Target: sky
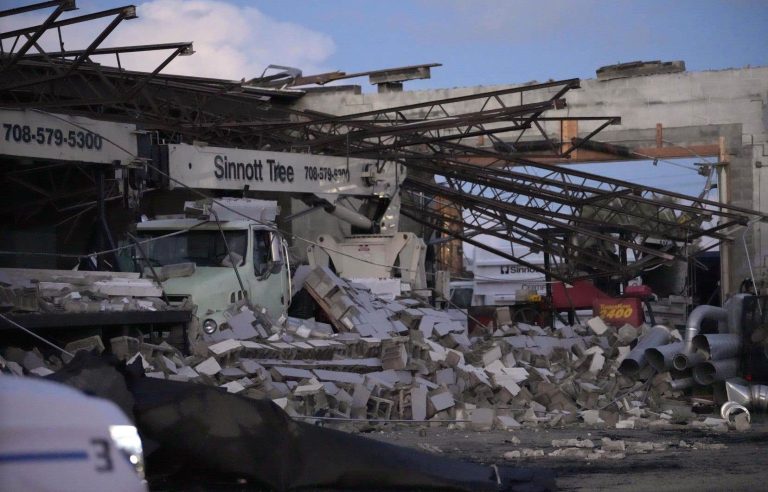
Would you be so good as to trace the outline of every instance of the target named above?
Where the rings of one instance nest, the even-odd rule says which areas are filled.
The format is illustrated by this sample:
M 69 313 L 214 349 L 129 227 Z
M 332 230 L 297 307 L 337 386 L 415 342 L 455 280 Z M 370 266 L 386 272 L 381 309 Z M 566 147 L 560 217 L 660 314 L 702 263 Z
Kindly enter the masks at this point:
M 229 0 L 154 0 L 136 3 L 139 19 L 124 21 L 103 45 L 194 41 L 196 55 L 175 60 L 165 72 L 238 79 L 258 77 L 269 64 L 296 66 L 308 74 L 337 70 L 354 72 L 425 63 L 443 63 L 434 69 L 430 80 L 408 82 L 408 89 L 485 85 L 570 78 L 593 78 L 597 68 L 610 64 L 640 60 L 684 60 L 689 71 L 768 65 L 768 0 L 695 1 L 623 0 L 397 0 L 251 1 Z M 81 48 L 95 34 L 82 27 L 64 29 L 67 48 Z M 0 19 L 0 31 L 39 22 L 42 13 Z M 125 5 L 117 1 L 78 0 L 79 14 Z M 145 56 L 123 56 L 122 63 L 129 68 L 152 70 L 159 59 Z M 4 9 L 31 1 L 3 0 Z M 374 90 L 363 77 L 354 81 L 367 90 Z M 49 47 L 57 43 L 52 36 L 43 43 Z

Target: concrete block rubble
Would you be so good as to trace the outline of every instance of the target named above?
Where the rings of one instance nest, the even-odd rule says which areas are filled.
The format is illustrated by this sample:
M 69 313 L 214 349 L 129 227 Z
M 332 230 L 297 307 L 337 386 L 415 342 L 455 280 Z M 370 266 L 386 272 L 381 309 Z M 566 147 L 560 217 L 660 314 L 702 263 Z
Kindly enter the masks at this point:
M 582 459 L 589 461 L 625 459 L 628 455 L 646 454 L 666 451 L 671 449 L 675 450 L 726 449 L 726 445 L 722 443 L 688 442 L 681 440 L 676 442 L 667 440 L 643 441 L 624 439 L 612 439 L 607 436 L 600 439 L 585 439 L 577 438 L 552 440 L 550 446 L 546 448 L 534 448 L 521 446 L 516 450 L 505 452 L 503 457 L 508 460 L 518 460 L 522 458 L 559 458 Z M 512 442 L 517 445 L 521 444 L 519 439 L 513 438 Z
M 140 273 L 110 272 L 98 272 L 21 269 L 5 269 L 0 274 L 0 310 L 23 313 L 83 313 L 145 311 L 155 311 L 173 309 L 162 298 L 162 287 L 150 278 L 140 278 Z
M 376 297 L 363 287 L 343 280 L 325 268 L 316 268 L 306 278 L 304 285 L 331 322 L 290 318 L 285 326 L 265 329 L 249 309 L 243 306 L 229 320 L 231 332 L 248 332 L 249 339 L 230 338 L 208 345 L 188 357 L 166 343 L 155 345 L 125 336 L 109 340 L 111 353 L 128 362 L 140 360 L 148 377 L 213 385 L 254 399 L 270 398 L 292 416 L 387 420 L 400 419 L 440 423 L 478 430 L 560 426 L 579 423 L 623 429 L 669 427 L 688 425 L 717 430 L 728 430 L 729 419 L 695 416 L 675 373 L 669 370 L 657 371 L 645 358 L 648 349 L 683 340 L 675 330 L 654 326 L 610 328 L 599 318 L 593 318 L 583 325 L 545 328 L 511 321 L 509 308 L 498 308 L 494 330 L 479 337 L 469 337 L 466 315 L 458 310 L 438 310 L 414 298 L 387 301 Z M 40 353 L 8 348 L 2 363 L 14 373 L 44 375 L 57 370 L 65 362 L 58 355 L 44 359 Z M 67 351 L 107 349 L 97 336 L 67 344 Z

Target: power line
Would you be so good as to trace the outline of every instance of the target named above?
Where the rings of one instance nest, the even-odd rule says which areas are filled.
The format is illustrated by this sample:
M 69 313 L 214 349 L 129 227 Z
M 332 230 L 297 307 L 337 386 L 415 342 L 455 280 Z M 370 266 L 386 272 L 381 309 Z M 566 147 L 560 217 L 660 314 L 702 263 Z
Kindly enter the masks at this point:
M 50 341 L 19 324 L 2 314 L 0 314 L 0 318 L 4 319 L 7 322 L 20 329 L 26 333 L 54 348 L 58 350 L 64 354 L 74 358 L 74 354 L 62 348 Z

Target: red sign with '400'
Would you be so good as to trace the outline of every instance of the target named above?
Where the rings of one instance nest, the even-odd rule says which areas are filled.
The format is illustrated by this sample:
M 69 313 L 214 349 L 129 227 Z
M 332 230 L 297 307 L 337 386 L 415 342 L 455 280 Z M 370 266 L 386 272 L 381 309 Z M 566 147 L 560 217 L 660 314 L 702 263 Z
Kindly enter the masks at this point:
M 641 300 L 636 298 L 624 298 L 620 299 L 598 298 L 593 301 L 593 314 L 600 317 L 607 324 L 614 326 L 620 327 L 627 323 L 638 328 L 643 322 L 643 313 Z

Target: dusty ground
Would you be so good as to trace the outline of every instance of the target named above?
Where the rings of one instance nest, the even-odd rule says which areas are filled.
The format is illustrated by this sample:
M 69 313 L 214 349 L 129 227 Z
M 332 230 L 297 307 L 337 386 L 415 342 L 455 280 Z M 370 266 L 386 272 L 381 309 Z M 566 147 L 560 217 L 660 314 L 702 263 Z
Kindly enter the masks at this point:
M 625 430 L 570 427 L 561 429 L 528 429 L 482 432 L 434 427 L 392 424 L 357 429 L 367 437 L 395 444 L 439 453 L 445 456 L 489 464 L 501 464 L 544 468 L 556 471 L 558 487 L 562 490 L 585 491 L 603 490 L 620 491 L 753 491 L 768 490 L 768 418 L 762 418 L 746 432 L 730 431 L 726 433 L 690 429 L 678 430 Z M 590 439 L 598 442 L 604 437 L 633 441 L 668 442 L 670 447 L 663 451 L 652 451 L 642 454 L 628 454 L 622 459 L 602 459 L 590 461 L 582 459 L 545 456 L 555 449 L 551 444 L 552 440 L 573 438 Z M 545 457 L 506 460 L 502 457 L 505 452 L 522 448 L 543 449 Z M 520 440 L 516 445 L 513 436 Z

